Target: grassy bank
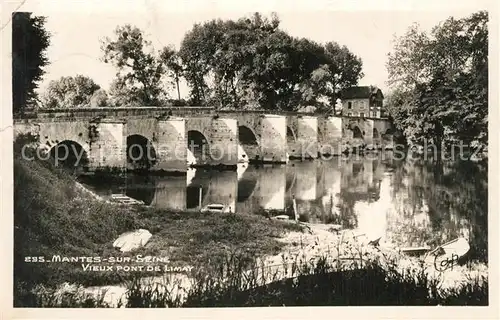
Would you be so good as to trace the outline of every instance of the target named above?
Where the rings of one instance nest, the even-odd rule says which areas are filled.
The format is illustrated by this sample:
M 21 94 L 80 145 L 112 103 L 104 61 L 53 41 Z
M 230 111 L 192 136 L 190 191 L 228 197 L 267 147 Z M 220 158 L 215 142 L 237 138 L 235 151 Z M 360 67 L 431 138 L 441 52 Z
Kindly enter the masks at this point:
M 485 277 L 477 277 L 446 289 L 438 282 L 429 278 L 424 268 L 413 268 L 401 271 L 396 262 L 365 261 L 366 248 L 347 248 L 346 257 L 355 256 L 362 260 L 348 262 L 333 259 L 337 257 L 331 254 L 312 263 L 309 258 L 324 249 L 342 243 L 332 232 L 323 230 L 323 233 L 288 233 L 286 239 L 299 250 L 284 255 L 282 237 L 289 231 L 303 231 L 300 225 L 268 219 L 260 215 L 243 213 L 208 215 L 195 212 L 173 212 L 146 207 L 132 207 L 108 203 L 77 186 L 75 177 L 44 162 L 23 160 L 16 156 L 14 171 L 14 230 L 15 306 L 48 307 L 102 307 L 109 306 L 103 296 L 95 296 L 80 288 L 70 287 L 61 291 L 59 285 L 66 282 L 90 286 L 125 283 L 127 287 L 123 304 L 128 307 L 189 307 L 246 306 L 355 305 L 483 305 L 488 304 L 488 283 Z M 70 257 L 113 257 L 134 256 L 138 254 L 168 257 L 173 265 L 188 265 L 196 267 L 190 277 L 192 282 L 181 299 L 179 291 L 169 291 L 165 285 L 144 284 L 139 278 L 158 274 L 123 272 L 94 272 L 84 271 L 81 263 L 51 263 L 25 262 L 26 257 L 44 257 L 49 260 L 54 255 Z M 154 235 L 145 247 L 131 253 L 122 253 L 112 248 L 112 243 L 121 233 L 140 228 L 147 229 Z M 286 266 L 287 274 L 283 276 L 265 268 L 254 258 L 277 254 Z M 309 252 L 300 260 L 288 260 L 296 252 Z M 326 234 L 321 241 L 315 237 Z M 304 235 L 309 239 L 302 244 Z
M 277 221 L 271 221 L 255 215 L 245 214 L 204 215 L 194 212 L 172 212 L 145 207 L 130 207 L 103 202 L 75 185 L 75 177 L 65 171 L 54 167 L 48 162 L 24 160 L 15 155 L 14 164 L 14 260 L 15 302 L 18 306 L 35 304 L 35 297 L 30 293 L 36 285 L 42 284 L 46 287 L 55 287 L 65 282 L 82 284 L 87 286 L 117 283 L 138 275 L 131 272 L 124 273 L 112 272 L 92 272 L 84 271 L 81 263 L 67 263 L 26 262 L 26 257 L 49 260 L 55 255 L 70 257 L 87 257 L 134 256 L 138 254 L 168 257 L 172 263 L 179 265 L 201 265 L 229 252 L 243 251 L 253 256 L 277 252 L 283 244 L 276 239 L 289 230 L 301 230 L 298 226 Z M 112 243 L 121 233 L 140 228 L 147 229 L 154 235 L 145 247 L 133 252 L 123 254 L 112 247 Z

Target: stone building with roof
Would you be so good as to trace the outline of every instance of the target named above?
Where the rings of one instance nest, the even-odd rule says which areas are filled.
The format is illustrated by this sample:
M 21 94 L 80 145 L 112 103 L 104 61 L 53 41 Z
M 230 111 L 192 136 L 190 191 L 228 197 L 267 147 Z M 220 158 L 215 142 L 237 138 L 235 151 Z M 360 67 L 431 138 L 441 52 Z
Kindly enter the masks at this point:
M 342 116 L 368 118 L 384 118 L 383 101 L 384 97 L 382 91 L 375 86 L 356 86 L 344 89 L 340 94 L 342 109 Z

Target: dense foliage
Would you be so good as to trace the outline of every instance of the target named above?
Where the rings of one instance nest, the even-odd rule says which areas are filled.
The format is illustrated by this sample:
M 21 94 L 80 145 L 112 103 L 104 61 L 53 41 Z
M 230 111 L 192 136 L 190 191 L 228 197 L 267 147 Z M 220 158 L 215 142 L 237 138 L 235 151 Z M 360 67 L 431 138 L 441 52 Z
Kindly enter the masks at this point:
M 38 17 L 26 12 L 15 12 L 12 16 L 12 82 L 13 104 L 13 115 L 23 114 L 27 110 L 35 107 L 37 100 L 37 94 L 35 90 L 44 73 L 43 67 L 49 63 L 48 59 L 46 55 L 46 50 L 50 43 L 50 35 L 45 29 L 45 17 Z
M 51 81 L 41 98 L 42 105 L 47 108 L 76 108 L 93 106 L 96 107 L 103 107 L 107 105 L 107 95 L 105 91 L 101 89 L 99 85 L 94 82 L 91 78 L 77 74 L 75 77 L 70 76 Z
M 151 47 L 151 42 L 145 39 L 142 31 L 136 27 L 129 25 L 120 26 L 115 29 L 115 39 L 107 38 L 102 41 L 103 58 L 105 63 L 111 63 L 117 70 L 117 76 L 111 86 L 110 93 L 113 105 L 159 105 L 163 103 L 167 97 L 165 84 L 167 73 L 167 68 L 172 57 L 168 48 L 164 49 L 160 52 L 156 53 Z
M 179 82 L 184 78 L 190 89 L 190 103 L 198 105 L 212 105 L 225 108 L 260 108 L 293 110 L 303 106 L 314 106 L 321 109 L 334 109 L 340 90 L 346 87 L 355 85 L 362 76 L 362 61 L 345 47 L 331 41 L 323 45 L 304 38 L 294 38 L 279 28 L 279 19 L 274 14 L 270 20 L 257 13 L 250 18 L 243 18 L 236 20 L 213 20 L 195 25 L 183 38 L 179 51 L 167 46 L 155 53 L 141 30 L 129 25 L 118 27 L 115 31 L 115 39 L 105 39 L 102 44 L 105 62 L 114 64 L 118 71 L 117 77 L 113 83 L 110 92 L 113 105 L 157 105 L 170 103 L 182 105 Z M 168 89 L 173 87 L 177 89 L 177 100 L 173 102 L 168 95 Z
M 411 26 L 405 34 L 395 40 L 394 52 L 390 53 L 387 65 L 390 82 L 394 89 L 388 100 L 388 107 L 397 127 L 403 132 L 411 143 L 431 143 L 441 146 L 442 142 L 447 144 L 461 140 L 465 145 L 482 146 L 487 145 L 488 109 L 488 14 L 483 10 L 458 20 L 451 17 L 435 27 L 428 33 L 421 31 L 418 25 Z
M 182 42 L 179 54 L 185 66 L 184 76 L 190 86 L 192 99 L 201 103 L 208 103 L 223 107 L 262 107 L 270 109 L 278 109 L 293 110 L 301 106 L 311 105 L 321 108 L 334 107 L 340 90 L 345 87 L 355 85 L 362 75 L 361 70 L 362 63 L 360 58 L 351 53 L 348 49 L 333 42 L 322 45 L 308 39 L 292 37 L 279 28 L 279 19 L 275 14 L 269 19 L 256 13 L 250 18 L 242 18 L 236 21 L 213 20 L 202 24 L 197 24 L 185 36 Z

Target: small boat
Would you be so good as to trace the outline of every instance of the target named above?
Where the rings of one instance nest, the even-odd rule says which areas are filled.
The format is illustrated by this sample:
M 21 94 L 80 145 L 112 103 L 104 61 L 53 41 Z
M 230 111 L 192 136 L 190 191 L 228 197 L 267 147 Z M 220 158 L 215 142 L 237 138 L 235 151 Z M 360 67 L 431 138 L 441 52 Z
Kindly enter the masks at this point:
M 203 213 L 229 213 L 231 212 L 231 208 L 225 205 L 221 204 L 208 204 L 200 210 Z
M 424 259 L 425 263 L 433 263 L 435 266 L 452 265 L 457 262 L 461 258 L 467 254 L 470 249 L 470 246 L 468 242 L 465 238 L 457 238 L 442 245 L 427 253 Z
M 112 194 L 111 197 L 111 201 L 114 202 L 122 204 L 140 205 L 144 205 L 144 202 L 140 200 L 137 200 L 125 195 L 126 194 Z
M 272 218 L 272 219 L 279 220 L 290 220 L 290 217 L 287 215 L 278 215 L 273 217 Z
M 430 251 L 431 249 L 430 247 L 424 246 L 422 247 L 413 247 L 399 248 L 399 252 L 412 256 L 416 256 L 421 255 Z

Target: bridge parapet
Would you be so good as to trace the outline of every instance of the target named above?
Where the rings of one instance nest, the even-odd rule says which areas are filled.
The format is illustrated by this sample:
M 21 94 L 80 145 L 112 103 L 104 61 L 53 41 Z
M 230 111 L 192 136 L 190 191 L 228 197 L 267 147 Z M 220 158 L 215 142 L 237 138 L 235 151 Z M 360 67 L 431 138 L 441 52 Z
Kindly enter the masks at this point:
M 102 107 L 70 109 L 44 109 L 31 112 L 24 115 L 23 118 L 16 118 L 15 121 L 24 121 L 32 119 L 63 119 L 67 120 L 84 118 L 105 117 L 125 118 L 130 117 L 156 117 L 170 115 L 179 117 L 186 116 L 200 116 L 219 115 L 224 116 L 240 114 L 257 114 L 262 115 L 269 114 L 287 116 L 299 115 L 308 116 L 322 116 L 322 114 L 317 114 L 309 112 L 301 112 L 274 110 L 255 109 L 253 110 L 239 110 L 217 109 L 213 107 L 205 106 L 172 106 L 164 107 L 146 106 L 144 107 Z
M 44 109 L 24 115 L 23 119 L 62 119 L 68 120 L 75 119 L 100 117 L 115 118 L 144 117 L 158 117 L 171 115 L 180 117 L 184 116 L 203 115 L 210 115 L 214 113 L 214 108 L 210 107 L 138 107 L 134 108 L 130 107 L 121 107 L 117 108 L 105 107 L 100 108 L 82 108 L 67 110 L 69 109 Z M 22 119 L 14 119 L 18 121 Z

